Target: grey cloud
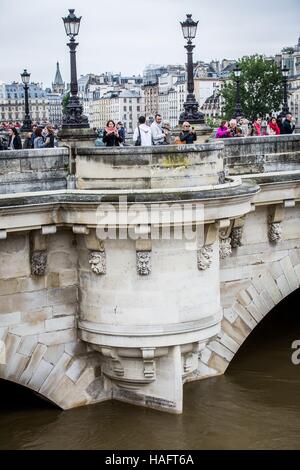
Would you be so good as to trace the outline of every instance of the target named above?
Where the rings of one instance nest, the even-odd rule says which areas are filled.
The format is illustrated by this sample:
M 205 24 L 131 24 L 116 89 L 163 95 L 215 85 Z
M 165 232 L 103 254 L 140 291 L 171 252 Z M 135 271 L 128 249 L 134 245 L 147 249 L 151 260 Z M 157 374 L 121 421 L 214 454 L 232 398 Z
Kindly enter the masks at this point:
M 40 3 L 27 4 L 21 0 L 14 0 L 13 4 L 8 0 L 0 0 L 0 39 L 2 46 L 0 76 L 0 80 L 7 81 L 18 80 L 20 71 L 26 67 L 31 71 L 33 80 L 49 85 L 54 77 L 56 60 L 59 60 L 64 80 L 69 81 L 69 60 L 65 34 L 61 17 L 65 15 L 70 7 L 76 8 L 76 13 L 83 16 L 79 39 L 80 45 L 78 49 L 78 73 L 110 71 L 139 74 L 148 63 L 184 63 L 186 58 L 179 21 L 184 19 L 186 13 L 192 13 L 194 18 L 199 20 L 199 27 L 196 40 L 195 59 L 234 58 L 257 52 L 269 55 L 280 51 L 283 46 L 296 44 L 299 32 L 298 28 L 300 8 L 299 0 L 273 0 L 267 3 L 261 0 L 243 1 L 232 3 L 221 0 L 185 0 L 127 0 L 115 0 L 111 2 L 100 0 L 62 0 L 58 1 L 44 0 Z

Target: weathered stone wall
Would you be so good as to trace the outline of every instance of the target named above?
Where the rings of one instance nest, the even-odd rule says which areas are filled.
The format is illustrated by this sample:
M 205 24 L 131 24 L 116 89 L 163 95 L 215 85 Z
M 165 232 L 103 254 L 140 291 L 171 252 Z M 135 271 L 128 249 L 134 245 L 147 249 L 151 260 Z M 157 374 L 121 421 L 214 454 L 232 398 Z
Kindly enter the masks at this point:
M 224 164 L 230 175 L 259 173 L 276 171 L 293 170 L 299 169 L 300 149 L 300 134 L 294 134 L 295 135 L 273 136 L 251 137 L 245 138 L 237 138 L 221 139 L 224 143 Z
M 0 240 L 0 340 L 5 342 L 6 350 L 6 365 L 0 365 L 0 377 L 23 385 L 32 389 L 61 407 L 66 408 L 86 404 L 94 401 L 102 391 L 102 387 L 94 386 L 97 382 L 96 371 L 93 361 L 93 354 L 88 354 L 85 344 L 77 340 L 77 311 L 78 289 L 77 260 L 76 241 L 72 232 L 62 230 L 56 234 L 47 237 L 47 261 L 45 275 L 31 275 L 32 242 L 29 234 L 10 234 L 7 240 Z
M 47 149 L 8 151 L 4 151 L 0 152 L 0 194 L 23 192 L 28 192 L 48 190 L 65 189 L 67 186 L 67 177 L 69 170 L 69 154 L 68 149 L 59 148 L 57 149 Z
M 216 142 L 211 144 L 193 145 L 181 145 L 149 147 L 129 147 L 93 149 L 78 149 L 76 162 L 77 189 L 141 189 L 158 188 L 189 187 L 218 184 L 220 175 L 223 170 L 223 160 L 222 155 L 223 143 Z
M 256 207 L 256 211 L 246 216 L 241 241 L 242 245 L 232 249 L 231 257 L 221 260 L 220 272 L 221 280 L 221 301 L 223 308 L 224 316 L 220 335 L 208 344 L 201 354 L 201 359 L 199 369 L 203 378 L 224 373 L 232 359 L 248 336 L 261 320 L 283 299 L 300 286 L 300 207 L 296 206 L 284 210 L 284 215 L 277 231 L 277 241 L 270 230 L 270 207 Z M 289 312 L 285 312 L 287 322 Z M 280 230 L 282 234 L 280 239 Z
M 147 149 L 78 149 L 77 172 L 79 186 L 98 190 L 47 191 L 33 194 L 0 196 L 0 340 L 5 342 L 6 363 L 0 366 L 0 378 L 15 381 L 34 390 L 63 408 L 68 408 L 112 398 L 173 412 L 182 412 L 183 383 L 223 373 L 244 340 L 261 319 L 285 296 L 298 287 L 300 278 L 299 175 L 294 171 L 250 177 L 232 178 L 223 184 L 217 184 L 223 164 L 223 149 L 240 147 L 245 162 L 244 173 L 249 172 L 249 155 L 256 147 L 268 149 L 273 160 L 277 158 L 276 145 L 281 146 L 280 140 L 267 138 L 256 143 L 255 137 L 251 142 L 235 139 L 234 143 Z M 188 221 L 189 227 L 202 226 L 203 236 L 193 249 L 188 249 L 185 240 L 172 237 L 175 223 L 162 218 L 154 223 L 162 230 L 172 227 L 165 238 L 154 236 L 154 228 L 146 217 L 124 225 L 126 230 L 131 228 L 138 237 L 121 239 L 98 239 L 95 235 L 99 229 L 98 209 L 101 203 L 110 202 L 110 215 L 114 214 L 119 195 L 127 196 L 134 209 L 141 201 L 149 208 L 152 202 L 165 214 L 162 202 L 174 203 L 178 208 L 188 201 L 198 204 L 201 213 Z M 286 153 L 297 154 L 297 135 L 282 140 Z M 17 158 L 19 165 L 17 172 L 4 171 L 2 182 L 19 174 L 22 165 L 32 165 Z M 38 171 L 30 168 L 28 178 L 36 189 Z M 36 165 L 47 165 L 47 158 Z M 149 239 L 142 239 L 145 234 L 151 234 Z

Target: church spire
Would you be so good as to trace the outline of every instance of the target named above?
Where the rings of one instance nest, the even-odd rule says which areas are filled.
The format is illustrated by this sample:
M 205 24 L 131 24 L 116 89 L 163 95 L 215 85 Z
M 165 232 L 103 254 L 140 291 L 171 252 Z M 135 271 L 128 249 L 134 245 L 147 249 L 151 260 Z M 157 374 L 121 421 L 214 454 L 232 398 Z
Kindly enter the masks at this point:
M 54 81 L 52 85 L 53 92 L 56 93 L 63 94 L 65 89 L 65 84 L 63 81 L 60 70 L 59 63 L 58 61 L 57 63 L 56 72 Z

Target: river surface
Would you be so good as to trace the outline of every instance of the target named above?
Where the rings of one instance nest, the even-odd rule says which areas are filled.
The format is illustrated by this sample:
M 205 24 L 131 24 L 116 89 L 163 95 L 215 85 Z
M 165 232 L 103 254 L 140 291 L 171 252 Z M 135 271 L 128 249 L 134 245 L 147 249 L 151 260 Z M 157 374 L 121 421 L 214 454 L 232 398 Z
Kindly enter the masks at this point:
M 1 399 L 0 410 L 0 449 L 104 449 L 108 450 L 147 449 L 181 450 L 206 449 L 300 449 L 300 366 L 293 365 L 291 359 L 292 352 L 291 343 L 300 338 L 299 290 L 269 314 L 265 320 L 257 327 L 236 356 L 225 376 L 184 385 L 184 411 L 182 415 L 172 415 L 116 402 L 109 402 L 64 412 L 41 400 L 26 389 L 0 380 Z

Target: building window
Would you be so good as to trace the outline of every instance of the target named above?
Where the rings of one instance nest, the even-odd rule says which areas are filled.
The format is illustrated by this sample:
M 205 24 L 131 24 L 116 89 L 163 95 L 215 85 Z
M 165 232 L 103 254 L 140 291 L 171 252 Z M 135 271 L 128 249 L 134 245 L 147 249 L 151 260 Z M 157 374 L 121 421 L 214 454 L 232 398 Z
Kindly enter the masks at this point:
M 125 105 L 124 107 L 124 112 L 128 111 L 127 110 L 127 107 Z

